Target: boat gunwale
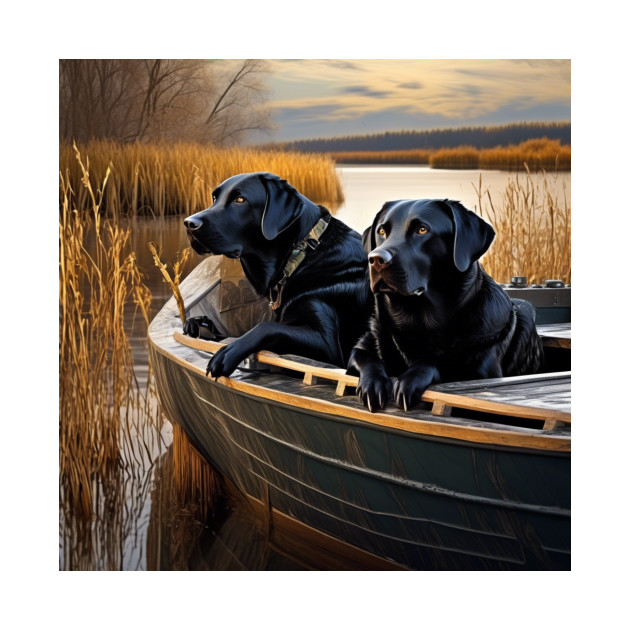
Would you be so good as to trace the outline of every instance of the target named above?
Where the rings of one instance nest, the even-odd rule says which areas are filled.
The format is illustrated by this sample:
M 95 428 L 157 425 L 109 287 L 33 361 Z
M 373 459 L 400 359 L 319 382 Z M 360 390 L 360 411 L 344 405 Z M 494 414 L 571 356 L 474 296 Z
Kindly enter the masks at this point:
M 556 422 L 571 423 L 571 413 L 556 409 L 539 408 L 509 403 L 498 402 L 484 399 L 482 407 L 477 398 L 448 391 L 453 387 L 461 387 L 462 382 L 438 384 L 435 388 L 428 388 L 422 396 L 422 401 L 456 408 L 477 410 L 497 415 L 504 415 L 547 422 Z M 295 371 L 309 377 L 315 377 L 331 380 L 343 386 L 357 387 L 359 377 L 347 374 L 342 368 L 323 368 L 291 359 L 266 351 L 262 351 L 253 356 L 255 360 L 275 366 Z M 555 373 L 546 373 L 491 379 L 465 381 L 467 389 L 485 389 L 490 385 L 504 387 L 516 384 L 557 380 L 570 376 L 570 371 Z M 227 344 L 190 337 L 176 330 L 173 334 L 175 341 L 190 348 L 211 354 Z
M 438 421 L 412 417 L 407 418 L 398 415 L 380 412 L 373 412 L 339 404 L 331 401 L 283 392 L 244 380 L 221 377 L 214 379 L 207 377 L 204 369 L 179 356 L 175 351 L 168 349 L 153 339 L 149 329 L 149 343 L 161 354 L 165 355 L 181 366 L 216 385 L 230 389 L 259 400 L 261 399 L 293 408 L 297 407 L 306 412 L 324 413 L 335 419 L 343 421 L 353 420 L 386 430 L 395 430 L 406 435 L 417 435 L 489 446 L 523 448 L 530 449 L 537 452 L 544 451 L 563 453 L 570 453 L 571 436 L 544 434 L 543 430 L 514 427 L 499 429 L 456 424 L 448 421 L 449 417 L 437 416 Z M 163 313 L 166 318 L 165 307 L 154 321 Z

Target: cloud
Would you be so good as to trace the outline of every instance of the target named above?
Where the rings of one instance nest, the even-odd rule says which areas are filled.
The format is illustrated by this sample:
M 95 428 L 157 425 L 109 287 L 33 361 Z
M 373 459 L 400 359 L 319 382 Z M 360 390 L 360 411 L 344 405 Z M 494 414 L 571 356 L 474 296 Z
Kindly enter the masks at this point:
M 345 70 L 363 71 L 364 70 L 361 66 L 356 64 L 356 63 L 344 60 L 323 60 L 323 63 L 333 68 Z
M 571 87 L 570 60 L 438 60 L 391 59 L 315 60 L 302 59 L 271 63 L 275 70 L 271 80 L 271 103 L 283 137 L 303 137 L 336 133 L 367 133 L 392 129 L 428 128 L 432 125 L 451 127 L 476 123 L 487 124 L 533 120 L 534 112 L 539 112 L 542 120 L 550 120 L 545 113 L 552 110 L 559 112 L 557 120 L 566 120 L 570 117 Z
M 319 104 L 307 106 L 298 106 L 278 107 L 273 110 L 273 118 L 285 124 L 292 125 L 298 123 L 311 123 L 319 121 L 327 121 L 344 117 L 345 108 L 336 104 Z
M 364 85 L 354 85 L 340 88 L 340 93 L 351 94 L 356 94 L 374 98 L 384 98 L 392 95 L 392 91 L 376 90 Z

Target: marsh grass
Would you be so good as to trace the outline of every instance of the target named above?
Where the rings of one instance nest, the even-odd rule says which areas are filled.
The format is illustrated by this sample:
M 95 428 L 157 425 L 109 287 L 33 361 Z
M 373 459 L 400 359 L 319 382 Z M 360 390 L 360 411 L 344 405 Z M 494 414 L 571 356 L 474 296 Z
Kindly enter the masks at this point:
M 539 138 L 526 141 L 517 145 L 499 146 L 488 149 L 480 149 L 470 146 L 465 146 L 454 148 L 440 149 L 431 153 L 429 163 L 432 168 L 459 169 L 480 169 L 514 171 L 537 171 L 543 169 L 550 171 L 571 171 L 571 146 L 563 145 L 557 140 L 552 140 L 548 138 Z
M 89 163 L 75 148 L 75 159 L 81 172 L 80 184 L 84 189 L 85 206 L 77 208 L 68 173 L 60 173 L 59 246 L 59 470 L 60 504 L 60 568 L 67 570 L 112 570 L 142 568 L 146 548 L 143 516 L 151 500 L 151 474 L 169 442 L 170 427 L 160 408 L 150 364 L 146 375 L 139 375 L 132 352 L 130 335 L 138 328 L 146 334 L 151 314 L 151 293 L 146 285 L 131 244 L 131 229 L 116 219 L 102 216 L 102 203 L 112 170 L 106 168 L 99 187 L 94 183 Z M 174 437 L 168 471 L 172 492 L 167 496 L 175 507 L 184 505 L 196 521 L 204 520 L 218 493 L 218 477 L 176 428 L 172 428 Z M 187 250 L 174 262 L 170 288 L 178 288 L 188 254 Z
M 430 155 L 429 163 L 432 168 L 463 169 L 475 169 L 479 168 L 479 159 L 480 151 L 472 146 L 462 146 L 454 148 L 446 148 L 437 150 Z
M 571 148 L 567 145 L 562 145 L 559 141 L 546 138 L 527 140 L 519 145 L 498 146 L 486 149 L 479 149 L 473 146 L 464 145 L 456 147 L 433 149 L 415 149 L 392 151 L 375 151 L 335 152 L 329 154 L 339 163 L 376 164 L 427 164 L 436 169 L 479 169 L 517 171 L 525 171 L 525 164 L 533 170 L 542 169 L 560 171 L 571 171 Z
M 337 163 L 378 164 L 429 164 L 431 151 L 423 149 L 412 149 L 410 150 L 373 151 L 335 152 L 330 154 Z
M 484 188 L 480 174 L 478 186 L 473 185 L 478 197 L 478 213 L 493 225 L 497 235 L 489 250 L 480 261 L 487 272 L 499 282 L 510 282 L 512 275 L 526 276 L 529 283 L 542 283 L 548 279 L 558 279 L 571 283 L 571 208 L 567 200 L 566 185 L 558 186 L 554 175 L 543 171 L 533 176 L 526 164 L 524 174 L 516 173 L 513 178 L 509 178 L 507 187 L 499 199 L 493 198 L 489 190 Z
M 65 569 L 96 568 L 118 569 L 121 563 L 122 541 L 135 525 L 128 520 L 129 506 L 146 499 L 141 470 L 147 469 L 162 446 L 161 419 L 148 391 L 141 391 L 135 371 L 124 314 L 143 319 L 143 326 L 148 324 L 151 296 L 129 247 L 130 231 L 101 216 L 102 194 L 110 173 L 106 170 L 100 187 L 94 186 L 86 163 L 77 150 L 75 157 L 82 174 L 79 185 L 85 188 L 86 210 L 71 206 L 72 190 L 68 173 L 60 173 L 59 247 L 59 456 L 61 536 L 65 539 L 60 563 Z
M 335 170 L 335 163 L 329 156 L 313 154 L 234 148 L 225 149 L 193 144 L 124 144 L 111 141 L 92 141 L 77 148 L 85 157 L 90 174 L 95 181 L 108 181 L 99 204 L 100 211 L 111 217 L 142 214 L 157 216 L 192 214 L 211 205 L 211 193 L 216 186 L 229 177 L 243 172 L 270 171 L 282 177 L 313 201 L 325 205 L 334 211 L 343 201 L 343 192 Z M 65 143 L 60 145 L 60 168 L 66 175 L 75 207 L 86 207 L 91 201 L 89 190 L 80 185 L 85 175 L 76 161 L 73 147 Z
M 547 138 L 527 140 L 520 144 L 481 150 L 479 156 L 479 168 L 500 170 L 536 172 L 540 170 L 555 171 L 571 171 L 571 146 L 563 145 L 557 140 L 551 140 Z

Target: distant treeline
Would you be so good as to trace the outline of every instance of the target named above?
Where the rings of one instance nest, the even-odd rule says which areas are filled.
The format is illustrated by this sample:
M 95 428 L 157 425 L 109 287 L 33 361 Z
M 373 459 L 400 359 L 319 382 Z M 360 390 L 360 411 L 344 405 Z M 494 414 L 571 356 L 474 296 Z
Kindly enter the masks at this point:
M 470 127 L 416 131 L 385 132 L 377 134 L 301 140 L 274 145 L 273 147 L 291 151 L 310 152 L 329 152 L 334 153 L 356 151 L 394 151 L 414 149 L 432 149 L 453 148 L 465 145 L 481 149 L 492 148 L 497 146 L 516 145 L 528 140 L 545 137 L 567 145 L 571 145 L 571 123 L 527 123 L 480 127 Z

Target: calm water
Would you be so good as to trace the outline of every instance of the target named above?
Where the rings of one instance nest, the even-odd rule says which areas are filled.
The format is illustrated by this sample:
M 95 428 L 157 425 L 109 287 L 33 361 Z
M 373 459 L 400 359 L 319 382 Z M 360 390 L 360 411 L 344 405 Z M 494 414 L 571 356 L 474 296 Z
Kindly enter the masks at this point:
M 249 513 L 230 502 L 218 501 L 212 518 L 201 523 L 190 506 L 180 505 L 174 497 L 171 448 L 172 430 L 167 420 L 161 426 L 151 429 L 152 434 L 140 457 L 128 458 L 126 469 L 101 487 L 103 511 L 88 523 L 78 522 L 70 516 L 60 516 L 60 568 L 66 570 L 145 570 L 149 569 L 238 570 L 293 570 L 301 567 L 269 549 Z M 459 200 L 468 208 L 478 210 L 479 170 L 437 170 L 414 166 L 345 166 L 338 169 L 346 201 L 335 213 L 338 218 L 360 232 L 370 225 L 374 215 L 386 201 L 407 198 L 450 198 Z M 146 244 L 152 240 L 162 246 L 162 261 L 174 261 L 178 251 L 188 246 L 182 222 L 183 217 L 156 219 L 131 219 L 132 245 L 153 295 L 152 312 L 156 313 L 171 295 L 170 289 L 162 280 Z M 129 312 L 127 321 L 139 384 L 143 392 L 147 386 L 148 358 L 145 326 Z M 482 171 L 482 190 L 489 189 L 496 205 L 513 174 L 494 171 Z M 565 191 L 570 204 L 570 173 L 564 173 L 551 178 L 561 199 Z M 149 391 L 147 396 L 150 407 L 155 406 L 155 394 Z M 194 257 L 188 270 L 200 259 Z
M 460 170 L 438 170 L 423 166 L 350 166 L 338 169 L 340 174 L 346 201 L 338 211 L 336 216 L 361 233 L 370 224 L 373 217 L 385 202 L 399 199 L 434 198 L 448 198 L 461 201 L 467 208 L 479 212 L 479 202 L 476 190 L 480 188 L 480 174 L 482 195 L 488 189 L 494 202 L 499 201 L 510 179 L 514 180 L 517 175 L 498 171 Z M 558 192 L 558 197 L 562 199 L 563 185 L 566 185 L 567 201 L 570 205 L 570 173 L 561 173 L 547 178 Z M 540 176 L 532 175 L 535 184 L 541 182 Z M 519 180 L 524 179 L 524 175 L 518 174 Z

